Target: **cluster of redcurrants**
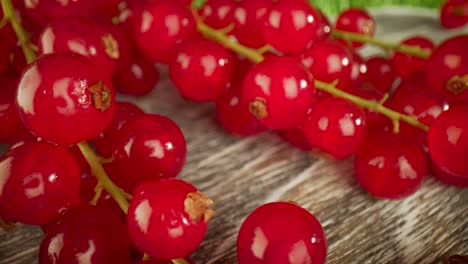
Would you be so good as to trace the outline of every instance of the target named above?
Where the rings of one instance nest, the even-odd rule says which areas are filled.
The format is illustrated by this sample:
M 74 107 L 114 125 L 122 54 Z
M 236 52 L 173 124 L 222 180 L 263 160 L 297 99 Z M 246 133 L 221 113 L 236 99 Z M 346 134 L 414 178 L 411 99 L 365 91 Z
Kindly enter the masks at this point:
M 200 102 L 215 102 L 218 120 L 227 131 L 238 136 L 249 136 L 271 129 L 277 130 L 286 140 L 299 148 L 335 159 L 343 159 L 355 154 L 356 176 L 366 190 L 375 196 L 383 198 L 400 198 L 414 193 L 431 166 L 435 175 L 446 182 L 464 187 L 468 185 L 468 165 L 463 161 L 468 155 L 468 124 L 465 118 L 468 113 L 468 35 L 451 38 L 437 47 L 426 37 L 414 36 L 402 42 L 426 59 L 407 55 L 404 49 L 392 54 L 392 58 L 376 57 L 365 60 L 356 51 L 363 43 L 344 37 L 351 33 L 370 38 L 375 32 L 375 21 L 365 10 L 351 9 L 342 12 L 333 28 L 326 16 L 303 0 L 209 0 L 196 12 L 188 7 L 190 1 L 94 0 L 64 1 L 44 0 L 14 2 L 20 25 L 5 0 L 2 16 L 12 23 L 1 27 L 0 68 L 3 87 L 0 91 L 0 141 L 10 143 L 9 151 L 0 159 L 0 217 L 7 221 L 41 225 L 46 234 L 40 249 L 40 263 L 131 263 L 131 257 L 141 259 L 141 253 L 146 253 L 156 261 L 179 263 L 200 245 L 213 212 L 210 208 L 212 200 L 188 183 L 175 179 L 185 162 L 186 146 L 184 137 L 175 123 L 163 116 L 145 113 L 133 104 L 115 101 L 115 90 L 128 94 L 143 95 L 149 92 L 158 81 L 158 72 L 152 63 L 168 64 L 170 77 L 184 99 Z M 324 263 L 326 255 L 326 240 L 319 222 L 307 211 L 292 203 L 271 203 L 258 208 L 244 222 L 238 237 L 238 258 L 240 263 Z M 33 34 L 28 44 L 21 25 Z M 399 77 L 402 81 L 396 90 L 391 89 Z M 84 141 L 90 141 L 103 160 Z M 36 61 L 33 57 L 35 47 L 40 56 Z M 280 226 L 291 226 L 286 233 Z M 405 114 L 404 118 L 392 109 Z

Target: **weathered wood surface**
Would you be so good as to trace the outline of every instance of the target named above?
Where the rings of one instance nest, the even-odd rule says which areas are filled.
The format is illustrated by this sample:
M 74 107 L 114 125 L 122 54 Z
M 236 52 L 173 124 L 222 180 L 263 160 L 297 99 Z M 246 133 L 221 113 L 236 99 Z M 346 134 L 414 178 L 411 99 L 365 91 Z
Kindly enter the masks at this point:
M 211 222 L 206 239 L 193 256 L 197 263 L 236 263 L 235 250 L 236 234 L 243 219 L 256 207 L 267 202 L 281 200 L 294 200 L 316 215 L 324 226 L 329 244 L 328 263 L 438 263 L 442 256 L 449 254 L 468 254 L 468 191 L 444 185 L 428 177 L 419 191 L 407 199 L 396 201 L 375 200 L 364 192 L 353 177 L 352 160 L 333 162 L 318 160 L 289 146 L 273 133 L 266 133 L 253 138 L 239 139 L 225 134 L 213 118 L 213 106 L 209 104 L 200 105 L 182 101 L 166 79 L 158 85 L 158 89 L 150 96 L 136 101 L 144 110 L 168 115 L 180 125 L 186 136 L 188 144 L 187 164 L 180 178 L 191 182 L 215 200 L 216 215 Z M 28 264 L 37 262 L 36 256 L 41 237 L 40 228 L 21 226 L 11 233 L 0 232 L 0 264 Z M 432 17 L 423 16 L 410 18 L 403 12 L 400 19 L 394 15 L 378 15 L 378 24 L 385 33 L 382 37 L 395 41 L 414 33 L 428 34 L 438 40 L 444 37 L 437 28 L 437 21 Z

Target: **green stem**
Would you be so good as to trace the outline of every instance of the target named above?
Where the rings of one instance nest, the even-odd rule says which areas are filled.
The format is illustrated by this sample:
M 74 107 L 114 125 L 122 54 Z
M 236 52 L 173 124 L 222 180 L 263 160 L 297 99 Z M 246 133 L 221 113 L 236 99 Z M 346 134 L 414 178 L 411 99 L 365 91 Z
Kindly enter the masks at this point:
M 416 118 L 402 114 L 386 107 L 378 101 L 364 99 L 346 92 L 335 87 L 335 85 L 315 80 L 315 85 L 317 89 L 324 91 L 336 97 L 345 99 L 363 108 L 369 109 L 388 117 L 393 121 L 395 130 L 398 130 L 400 120 L 426 131 L 428 131 L 429 127 L 419 122 Z M 221 32 L 210 27 L 203 23 L 202 21 L 198 20 L 197 25 L 198 30 L 206 37 L 215 41 L 221 44 L 227 48 L 244 56 L 253 62 L 258 63 L 264 60 L 264 56 L 257 51 L 257 50 L 246 47 L 227 36 Z
M 183 258 L 178 258 L 180 259 L 173 259 L 171 260 L 173 264 L 189 264 L 189 262 Z
M 425 59 L 429 58 L 430 54 L 430 51 L 423 49 L 418 46 L 399 44 L 386 42 L 368 35 L 361 34 L 344 31 L 334 29 L 332 34 L 336 37 L 341 39 L 363 43 L 368 43 L 382 48 L 386 50 L 398 51 L 406 54 Z
M 1 4 L 5 19 L 10 22 L 17 36 L 21 46 L 26 59 L 27 63 L 31 63 L 36 59 L 36 55 L 29 45 L 29 40 L 28 33 L 24 30 L 22 26 L 19 22 L 15 14 L 15 10 L 11 0 L 1 0 Z
M 85 142 L 80 142 L 78 146 L 81 152 L 90 166 L 92 171 L 94 175 L 102 186 L 112 197 L 126 214 L 128 210 L 129 204 L 122 191 L 119 187 L 112 182 L 105 171 L 100 162 L 100 158 L 94 151 L 89 144 Z

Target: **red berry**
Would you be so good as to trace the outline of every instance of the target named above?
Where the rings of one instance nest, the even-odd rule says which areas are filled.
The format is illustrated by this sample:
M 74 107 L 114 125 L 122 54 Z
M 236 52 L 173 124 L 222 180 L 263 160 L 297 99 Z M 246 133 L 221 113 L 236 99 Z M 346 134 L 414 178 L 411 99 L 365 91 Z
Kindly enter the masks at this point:
M 431 55 L 427 63 L 427 74 L 429 82 L 434 90 L 452 102 L 468 101 L 468 49 L 466 48 L 468 45 L 468 35 L 456 36 L 445 41 L 436 48 Z
M 39 54 L 46 54 L 60 52 L 74 52 L 85 56 L 95 63 L 97 69 L 103 73 L 106 77 L 111 76 L 114 66 L 114 61 L 119 55 L 116 41 L 110 33 L 101 36 L 97 24 L 90 20 L 83 18 L 60 19 L 53 22 L 44 28 L 39 38 Z
M 244 137 L 257 134 L 266 130 L 266 128 L 254 117 L 250 114 L 248 104 L 243 103 L 241 99 L 242 85 L 237 81 L 235 81 L 226 93 L 223 94 L 216 102 L 216 112 L 217 118 L 223 128 L 231 134 Z
M 327 16 L 319 9 L 317 9 L 317 10 L 319 14 L 320 21 L 320 25 L 318 28 L 316 33 L 320 41 L 324 41 L 329 39 L 331 35 L 332 27 L 330 22 Z
M 123 188 L 130 191 L 138 184 L 143 181 L 148 180 L 166 179 L 176 177 L 181 170 L 185 162 L 186 154 L 186 145 L 184 137 L 178 126 L 168 118 L 160 115 L 150 114 L 146 114 L 136 116 L 127 122 L 122 128 L 116 138 L 114 145 L 114 152 L 115 162 L 120 172 L 113 178 L 117 184 Z
M 11 75 L 5 75 L 0 78 L 0 83 L 4 87 L 1 87 L 0 92 L 0 142 L 6 142 L 11 143 L 18 139 L 24 134 L 28 133 L 24 126 L 18 113 L 15 104 L 15 97 L 16 87 L 18 83 L 18 77 Z
M 466 117 L 468 116 L 468 104 L 461 104 L 452 107 L 448 110 L 442 113 L 433 123 L 428 134 L 428 144 L 429 152 L 434 163 L 443 170 L 448 173 L 456 176 L 468 178 L 468 164 L 466 161 L 466 157 L 468 157 L 468 121 Z
M 351 81 L 351 85 L 347 87 L 350 88 L 357 87 L 361 85 L 363 81 L 363 77 L 367 71 L 367 66 L 365 60 L 356 52 L 352 52 L 352 57 L 351 72 L 350 77 Z M 341 87 L 345 90 L 350 90 L 345 87 Z
M 375 21 L 366 10 L 357 8 L 350 8 L 345 10 L 341 13 L 337 19 L 335 26 L 336 29 L 344 31 L 366 35 L 373 36 L 375 35 L 376 27 L 376 23 Z M 363 44 L 358 42 L 351 42 L 353 47 L 358 48 L 363 46 Z
M 278 132 L 283 139 L 291 145 L 304 151 L 310 151 L 314 148 L 313 147 L 309 142 L 305 136 L 303 131 L 302 128 L 294 128 L 290 129 L 282 130 L 278 131 Z
M 43 240 L 39 252 L 39 264 L 53 264 L 57 263 L 78 264 L 84 263 L 91 264 L 109 263 L 116 264 L 126 264 L 130 263 L 129 249 L 130 245 L 129 238 L 123 222 L 110 211 L 103 208 L 88 206 L 80 206 L 69 211 L 59 223 L 48 228 L 46 235 Z
M 112 119 L 115 111 L 115 101 L 113 87 L 104 82 L 91 61 L 81 55 L 69 53 L 57 53 L 43 56 L 30 65 L 23 73 L 19 85 L 16 99 L 19 112 L 27 128 L 35 135 L 49 141 L 64 145 L 69 145 L 94 138 L 105 129 Z
M 427 158 L 426 154 L 420 145 L 412 142 L 404 142 L 400 140 L 393 134 L 379 131 L 373 131 L 361 147 L 357 152 L 355 158 L 355 172 L 358 180 L 365 190 L 375 197 L 389 199 L 396 199 L 408 196 L 416 191 L 420 185 L 428 170 Z
M 468 177 L 460 177 L 456 175 L 449 173 L 445 171 L 439 167 L 433 162 L 431 162 L 432 170 L 433 175 L 440 181 L 444 183 L 462 188 L 464 188 L 468 187 Z
M 175 1 L 149 1 L 139 9 L 139 10 L 134 16 L 134 32 L 136 41 L 140 50 L 144 56 L 154 62 L 169 63 L 176 59 L 175 51 L 176 44 L 177 44 L 196 35 L 196 22 L 190 10 L 182 3 Z
M 233 14 L 233 18 L 234 28 L 232 33 L 240 43 L 249 47 L 254 48 L 259 48 L 267 44 L 262 35 L 263 24 L 268 11 L 272 4 L 272 0 L 242 0 L 238 5 Z
M 397 77 L 395 70 L 390 61 L 382 57 L 373 57 L 366 60 L 366 65 L 367 71 L 363 74 L 362 79 L 363 82 L 367 82 L 371 84 L 376 88 L 381 91 L 385 93 L 389 91 L 392 87 Z
M 112 156 L 112 152 L 117 139 L 118 134 L 121 128 L 130 120 L 136 116 L 143 115 L 144 113 L 140 108 L 132 103 L 128 102 L 116 102 L 116 109 L 114 117 L 112 121 L 105 131 L 101 132 L 92 142 L 100 154 L 105 157 L 108 158 Z
M 120 92 L 124 94 L 139 96 L 145 95 L 149 93 L 155 88 L 157 83 L 159 79 L 159 72 L 152 63 L 143 58 L 139 56 L 135 56 L 132 62 L 123 67 L 121 70 L 115 72 L 113 77 L 113 81 L 116 91 Z
M 312 100 L 315 88 L 312 76 L 302 65 L 291 58 L 283 57 L 273 57 L 253 66 L 246 76 L 243 86 L 242 98 L 243 102 L 249 104 L 250 112 L 266 126 L 273 129 L 281 129 L 294 128 L 299 126 L 306 121 L 308 113 L 312 105 Z
M 465 26 L 468 22 L 468 0 L 446 0 L 440 9 L 440 21 L 443 26 L 447 28 L 455 28 Z
M 266 263 L 270 264 L 297 263 L 315 263 L 320 264 L 325 263 L 327 247 L 325 235 L 321 225 L 315 217 L 306 210 L 293 203 L 287 202 L 274 202 L 259 207 L 252 212 L 244 221 L 240 229 L 237 240 L 237 257 L 239 264 L 255 264 Z
M 169 72 L 170 77 L 181 94 L 184 98 L 195 101 L 211 101 L 220 97 L 225 91 L 227 86 L 231 81 L 234 69 L 234 58 L 231 52 L 219 44 L 212 41 L 199 39 L 201 40 L 194 40 L 183 43 L 178 47 L 176 58 L 170 65 Z
M 426 70 L 427 59 L 424 59 L 409 55 L 399 52 L 395 52 L 392 59 L 392 63 L 395 70 L 401 78 L 406 78 L 413 74 L 420 72 L 425 72 Z M 419 36 L 408 38 L 402 41 L 401 44 L 409 45 L 413 46 L 418 47 L 426 51 L 432 52 L 435 46 L 431 40 L 425 37 Z
M 94 6 L 95 2 L 99 2 L 103 0 L 96 1 L 90 0 L 75 0 L 71 1 L 51 0 L 23 0 L 27 12 L 33 20 L 41 26 L 43 26 L 50 22 L 60 18 L 81 17 L 89 17 L 93 15 L 95 11 Z
M 337 42 L 329 41 L 319 42 L 314 44 L 308 49 L 301 53 L 300 57 L 302 62 L 311 72 L 315 79 L 325 82 L 332 82 L 336 80 L 340 82 L 343 86 L 350 82 L 352 67 L 352 55 L 348 49 Z
M 309 117 L 308 121 L 304 124 L 303 129 L 304 134 L 313 147 L 332 155 L 336 159 L 343 159 L 353 154 L 361 145 L 366 135 L 366 120 L 364 111 L 355 105 L 342 99 L 331 97 L 323 100 L 315 104 Z
M 318 33 L 321 26 L 321 14 L 307 2 L 300 0 L 278 0 L 270 8 L 266 17 L 263 29 L 263 36 L 267 43 L 271 44 L 276 49 L 285 53 L 299 53 L 310 46 L 315 41 L 320 40 Z
M 377 89 L 372 85 L 368 83 L 362 83 L 357 86 L 353 87 L 349 92 L 355 95 L 363 98 L 369 100 L 380 101 L 384 97 L 384 93 Z M 383 127 L 392 126 L 391 120 L 377 112 L 370 109 L 364 109 L 366 116 L 366 124 L 368 128 Z
M 228 26 L 232 23 L 234 11 L 237 5 L 237 2 L 232 0 L 207 0 L 203 5 L 198 11 L 199 15 L 202 19 L 204 23 L 211 27 L 216 29 L 220 29 L 224 28 Z
M 135 246 L 142 251 L 157 259 L 166 260 L 188 256 L 193 251 L 197 248 L 204 238 L 209 220 L 214 213 L 209 207 L 213 202 L 205 194 L 201 193 L 192 185 L 183 181 L 175 179 L 166 180 L 151 182 L 146 182 L 140 185 L 134 193 L 133 199 L 128 210 L 127 221 L 128 231 Z
M 65 210 L 80 203 L 80 198 L 79 194 L 80 186 L 80 170 L 77 163 L 72 155 L 64 147 L 58 147 L 44 143 L 26 143 L 7 152 L 0 160 L 0 217 L 7 221 L 16 221 L 28 224 L 43 225 L 50 223 L 59 216 Z
M 392 109 L 404 114 L 415 117 L 422 123 L 430 126 L 441 113 L 449 108 L 449 105 L 432 93 L 428 88 L 429 85 L 424 75 L 417 74 L 404 80 L 399 86 L 394 93 L 388 104 Z M 422 144 L 426 144 L 426 139 L 427 133 L 420 129 L 406 123 L 400 123 L 400 134 L 407 138 L 408 140 L 412 140 Z

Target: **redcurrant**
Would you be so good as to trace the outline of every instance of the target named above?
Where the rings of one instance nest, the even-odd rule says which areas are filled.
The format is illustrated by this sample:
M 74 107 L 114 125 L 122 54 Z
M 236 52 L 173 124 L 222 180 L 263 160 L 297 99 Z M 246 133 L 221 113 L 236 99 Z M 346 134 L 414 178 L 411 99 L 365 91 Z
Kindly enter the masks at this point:
M 443 26 L 447 28 L 455 28 L 463 26 L 468 23 L 468 0 L 446 0 L 441 7 L 440 12 L 440 21 Z
M 213 28 L 217 29 L 221 29 L 229 26 L 233 19 L 233 14 L 235 9 L 237 5 L 237 1 L 227 0 L 207 0 L 203 5 L 198 12 L 200 16 L 206 24 Z
M 18 83 L 18 77 L 14 75 L 10 74 L 9 75 L 5 75 L 0 78 L 0 83 L 3 86 L 0 90 L 0 142 L 6 142 L 11 143 L 20 138 L 17 138 L 27 133 L 27 132 L 16 109 L 15 102 L 15 95 L 16 87 Z
M 290 144 L 295 147 L 304 151 L 310 151 L 314 148 L 313 147 L 308 140 L 304 134 L 302 128 L 291 128 L 293 129 L 279 130 L 278 132 L 283 139 Z
M 343 11 L 338 17 L 335 25 L 336 29 L 340 30 L 345 31 L 367 35 L 374 36 L 376 29 L 376 25 L 375 21 L 366 10 L 357 8 L 350 8 Z M 358 48 L 363 46 L 363 44 L 358 42 L 351 42 L 353 47 Z
M 132 62 L 123 67 L 121 70 L 115 72 L 113 76 L 113 81 L 116 91 L 120 92 L 124 94 L 139 96 L 145 95 L 149 93 L 155 88 L 157 83 L 159 79 L 159 72 L 152 63 L 145 59 L 140 56 L 135 56 Z
M 259 48 L 267 44 L 262 35 L 262 29 L 264 21 L 268 11 L 272 4 L 272 0 L 244 0 L 239 3 L 233 14 L 234 24 L 234 28 L 232 32 L 238 41 L 242 44 L 252 48 Z
M 397 75 L 393 66 L 389 60 L 385 58 L 381 57 L 371 57 L 366 61 L 366 65 L 367 71 L 363 74 L 362 79 L 363 82 L 367 82 L 373 85 L 377 89 L 385 93 L 389 91 L 392 87 L 397 77 Z
M 426 71 L 426 66 L 427 60 L 399 52 L 395 52 L 392 59 L 392 63 L 395 70 L 401 78 L 406 78 L 413 74 Z M 422 49 L 426 51 L 432 52 L 435 46 L 431 40 L 425 37 L 421 36 L 413 36 L 415 37 L 408 38 L 402 41 L 401 44 L 414 46 Z

